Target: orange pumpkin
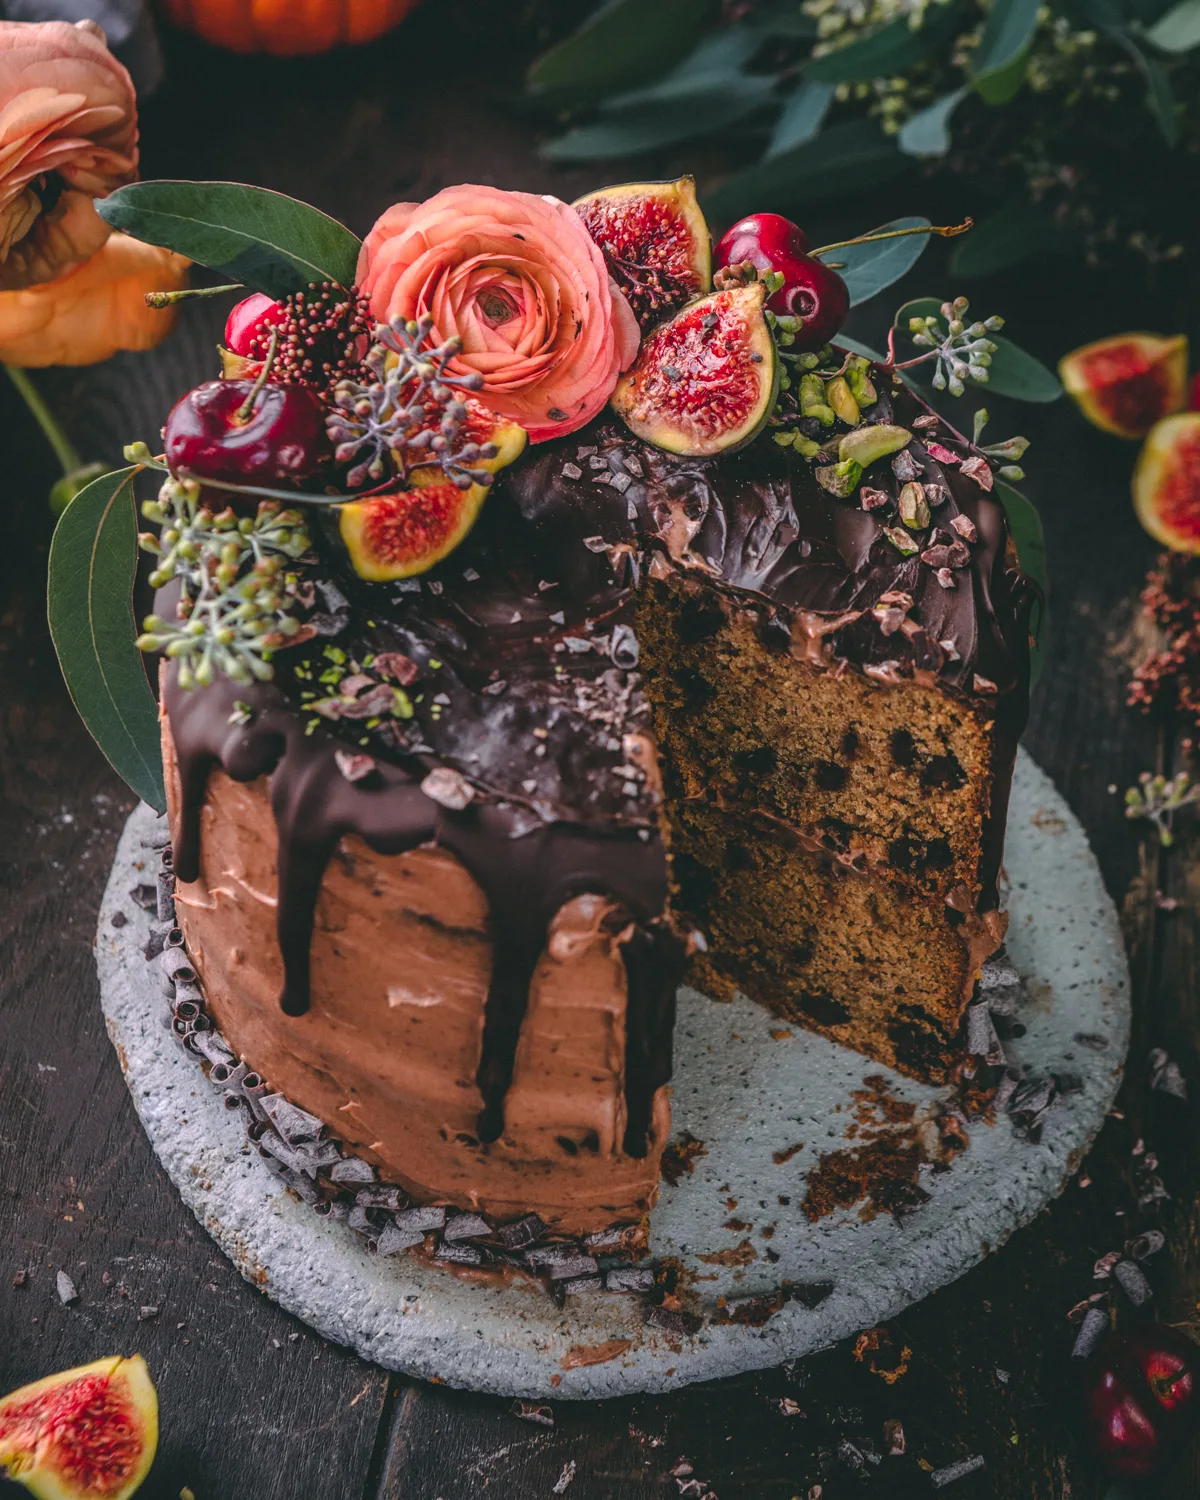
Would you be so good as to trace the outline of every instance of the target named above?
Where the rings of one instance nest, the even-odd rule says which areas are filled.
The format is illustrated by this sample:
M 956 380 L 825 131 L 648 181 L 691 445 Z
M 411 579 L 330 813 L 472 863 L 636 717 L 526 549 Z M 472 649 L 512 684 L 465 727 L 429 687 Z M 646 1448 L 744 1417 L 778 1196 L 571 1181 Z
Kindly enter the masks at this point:
M 320 54 L 336 47 L 370 42 L 396 26 L 418 0 L 162 0 L 162 10 L 173 23 L 220 47 L 243 53 L 265 52 L 280 56 Z

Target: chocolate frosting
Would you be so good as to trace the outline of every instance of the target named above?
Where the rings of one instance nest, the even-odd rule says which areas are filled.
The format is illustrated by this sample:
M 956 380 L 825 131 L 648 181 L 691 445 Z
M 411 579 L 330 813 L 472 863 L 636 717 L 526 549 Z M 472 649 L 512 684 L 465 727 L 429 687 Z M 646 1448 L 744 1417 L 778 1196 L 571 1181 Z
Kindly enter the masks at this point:
M 666 860 L 656 816 L 657 780 L 637 662 L 633 596 L 646 569 L 681 568 L 760 611 L 766 636 L 781 648 L 897 681 L 916 672 L 986 703 L 1012 753 L 1027 710 L 1029 584 L 1014 566 L 1002 506 L 917 438 L 907 449 L 923 480 L 944 497 L 922 546 L 955 541 L 951 517 L 967 516 L 978 535 L 948 588 L 920 557 L 903 557 L 886 537 L 880 515 L 822 490 L 810 462 L 764 437 L 740 453 L 706 460 L 676 457 L 646 445 L 609 417 L 578 433 L 538 447 L 501 477 L 470 540 L 430 574 L 396 585 L 367 585 L 318 567 L 312 640 L 278 654 L 275 682 L 182 691 L 171 668 L 163 691 L 182 776 L 182 827 L 176 832 L 176 869 L 184 882 L 198 875 L 199 818 L 212 765 L 243 782 L 269 773 L 278 835 L 278 935 L 284 963 L 283 1008 L 298 1015 L 308 1006 L 308 954 L 314 911 L 326 865 L 342 836 L 356 832 L 378 853 L 399 853 L 430 843 L 449 849 L 477 879 L 490 904 L 494 954 L 479 1081 L 485 1102 L 480 1138 L 498 1137 L 529 985 L 555 911 L 578 894 L 603 894 L 628 911 L 636 926 L 624 949 L 628 981 L 628 1151 L 642 1152 L 653 1092 L 669 1078 L 674 995 L 686 949 L 669 912 Z M 383 653 L 400 653 L 414 665 L 411 719 L 327 721 L 311 706 L 322 696 L 313 679 L 335 680 Z M 441 806 L 421 789 L 428 770 L 450 766 L 471 780 L 476 797 L 462 810 Z M 889 592 L 911 596 L 907 628 L 884 633 L 871 610 Z M 1007 777 L 998 775 L 988 867 L 998 868 Z M 886 395 L 867 420 L 907 422 L 918 408 L 902 393 L 895 415 Z M 868 470 L 868 482 L 895 495 L 901 486 L 884 459 Z M 352 781 L 344 768 L 349 748 L 375 758 L 369 773 Z

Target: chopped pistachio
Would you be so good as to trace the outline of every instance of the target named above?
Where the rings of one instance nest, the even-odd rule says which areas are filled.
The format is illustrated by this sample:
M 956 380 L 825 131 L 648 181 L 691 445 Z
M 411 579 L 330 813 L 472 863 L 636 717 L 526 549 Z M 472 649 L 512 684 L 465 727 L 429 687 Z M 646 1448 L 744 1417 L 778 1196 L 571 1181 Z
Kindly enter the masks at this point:
M 890 424 L 876 424 L 858 428 L 842 437 L 839 446 L 839 457 L 843 460 L 856 460 L 863 468 L 878 459 L 901 450 L 911 441 L 912 435 L 908 429 Z
M 838 418 L 848 425 L 854 427 L 861 421 L 861 413 L 857 402 L 846 379 L 839 375 L 825 384 L 826 403 L 832 408 Z
M 902 486 L 898 500 L 899 519 L 911 530 L 923 530 L 931 524 L 931 512 L 925 497 L 923 486 L 918 482 L 909 482 Z
M 800 378 L 798 398 L 801 415 L 819 420 L 824 426 L 832 426 L 836 420 L 836 414 L 826 401 L 824 382 L 816 374 L 806 374 Z

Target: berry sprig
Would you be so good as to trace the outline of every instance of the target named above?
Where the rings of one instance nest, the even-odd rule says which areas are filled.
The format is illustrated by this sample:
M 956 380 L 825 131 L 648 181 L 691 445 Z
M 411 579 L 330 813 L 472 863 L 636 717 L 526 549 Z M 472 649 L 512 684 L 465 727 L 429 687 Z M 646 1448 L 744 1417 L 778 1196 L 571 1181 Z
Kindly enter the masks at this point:
M 310 542 L 302 514 L 273 501 L 261 502 L 254 517 L 236 515 L 230 508 L 217 513 L 200 503 L 200 486 L 194 481 L 168 478 L 157 499 L 143 503 L 143 516 L 161 526 L 160 533 L 139 534 L 139 547 L 160 559 L 148 582 L 156 589 L 175 579 L 182 585 L 175 621 L 150 614 L 136 645 L 145 652 L 160 651 L 178 663 L 178 684 L 185 689 L 211 684 L 218 670 L 239 684 L 273 677 L 273 652 L 297 637 L 303 627 L 291 612 L 295 601 L 288 589 L 294 580 L 285 567 L 309 550 Z
M 288 295 L 280 304 L 282 311 L 269 321 L 262 321 L 246 347 L 246 357 L 255 361 L 267 358 L 272 333 L 277 334 L 277 347 L 270 378 L 277 384 L 306 386 L 323 397 L 341 380 L 356 373 L 373 326 L 367 298 L 326 281 Z
M 433 318 L 426 316 L 416 321 L 396 320 L 376 328 L 373 343 L 364 360 L 367 380 L 342 379 L 334 388 L 331 399 L 335 408 L 326 421 L 338 462 L 355 462 L 346 477 L 351 489 L 369 482 L 377 483 L 396 472 L 406 482 L 414 468 L 437 467 L 459 489 L 490 485 L 493 475 L 478 463 L 497 457 L 495 444 L 479 444 L 463 434 L 471 412 L 461 393 L 479 389 L 484 379 L 477 371 L 462 376 L 451 371 L 452 362 L 461 351 L 461 340 L 455 337 L 432 347 Z

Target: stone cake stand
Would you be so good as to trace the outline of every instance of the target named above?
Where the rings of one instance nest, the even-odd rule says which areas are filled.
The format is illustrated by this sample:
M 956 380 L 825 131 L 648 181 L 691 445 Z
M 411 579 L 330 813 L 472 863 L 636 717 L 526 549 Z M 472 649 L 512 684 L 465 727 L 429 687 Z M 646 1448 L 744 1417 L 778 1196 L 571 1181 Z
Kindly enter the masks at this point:
M 898 1218 L 854 1206 L 811 1221 L 800 1205 L 821 1156 L 862 1144 L 853 1121 L 864 1078 L 886 1075 L 889 1095 L 927 1113 L 947 1092 L 923 1087 L 818 1037 L 800 1032 L 743 999 L 722 1006 L 682 989 L 676 1047 L 673 1140 L 688 1132 L 705 1147 L 674 1186 L 666 1184 L 651 1219 L 651 1253 L 679 1260 L 690 1303 L 710 1320 L 685 1337 L 646 1325 L 640 1298 L 600 1293 L 569 1297 L 562 1310 L 540 1286 L 479 1284 L 403 1255 L 373 1258 L 343 1223 L 323 1220 L 286 1191 L 247 1143 L 242 1123 L 165 1026 L 161 971 L 141 956 L 152 918 L 131 900 L 131 887 L 153 879 L 158 857 L 142 840 L 162 825 L 144 804 L 131 815 L 118 849 L 100 916 L 97 957 L 107 1026 L 144 1128 L 184 1200 L 243 1275 L 324 1336 L 387 1368 L 476 1390 L 533 1398 L 591 1398 L 675 1388 L 808 1354 L 890 1317 L 965 1272 L 1058 1195 L 1086 1152 L 1117 1092 L 1129 1031 L 1128 973 L 1116 914 L 1080 825 L 1046 776 L 1022 752 L 1017 761 L 1007 839 L 1009 952 L 1025 983 L 1017 1018 L 1026 1034 L 1007 1046 L 1031 1079 L 1073 1076 L 1047 1113 L 1037 1144 L 1017 1132 L 1010 1117 L 971 1125 L 969 1146 L 946 1171 L 920 1170 L 929 1201 Z M 777 1298 L 786 1285 L 801 1288 L 760 1326 L 724 1321 L 718 1299 Z

